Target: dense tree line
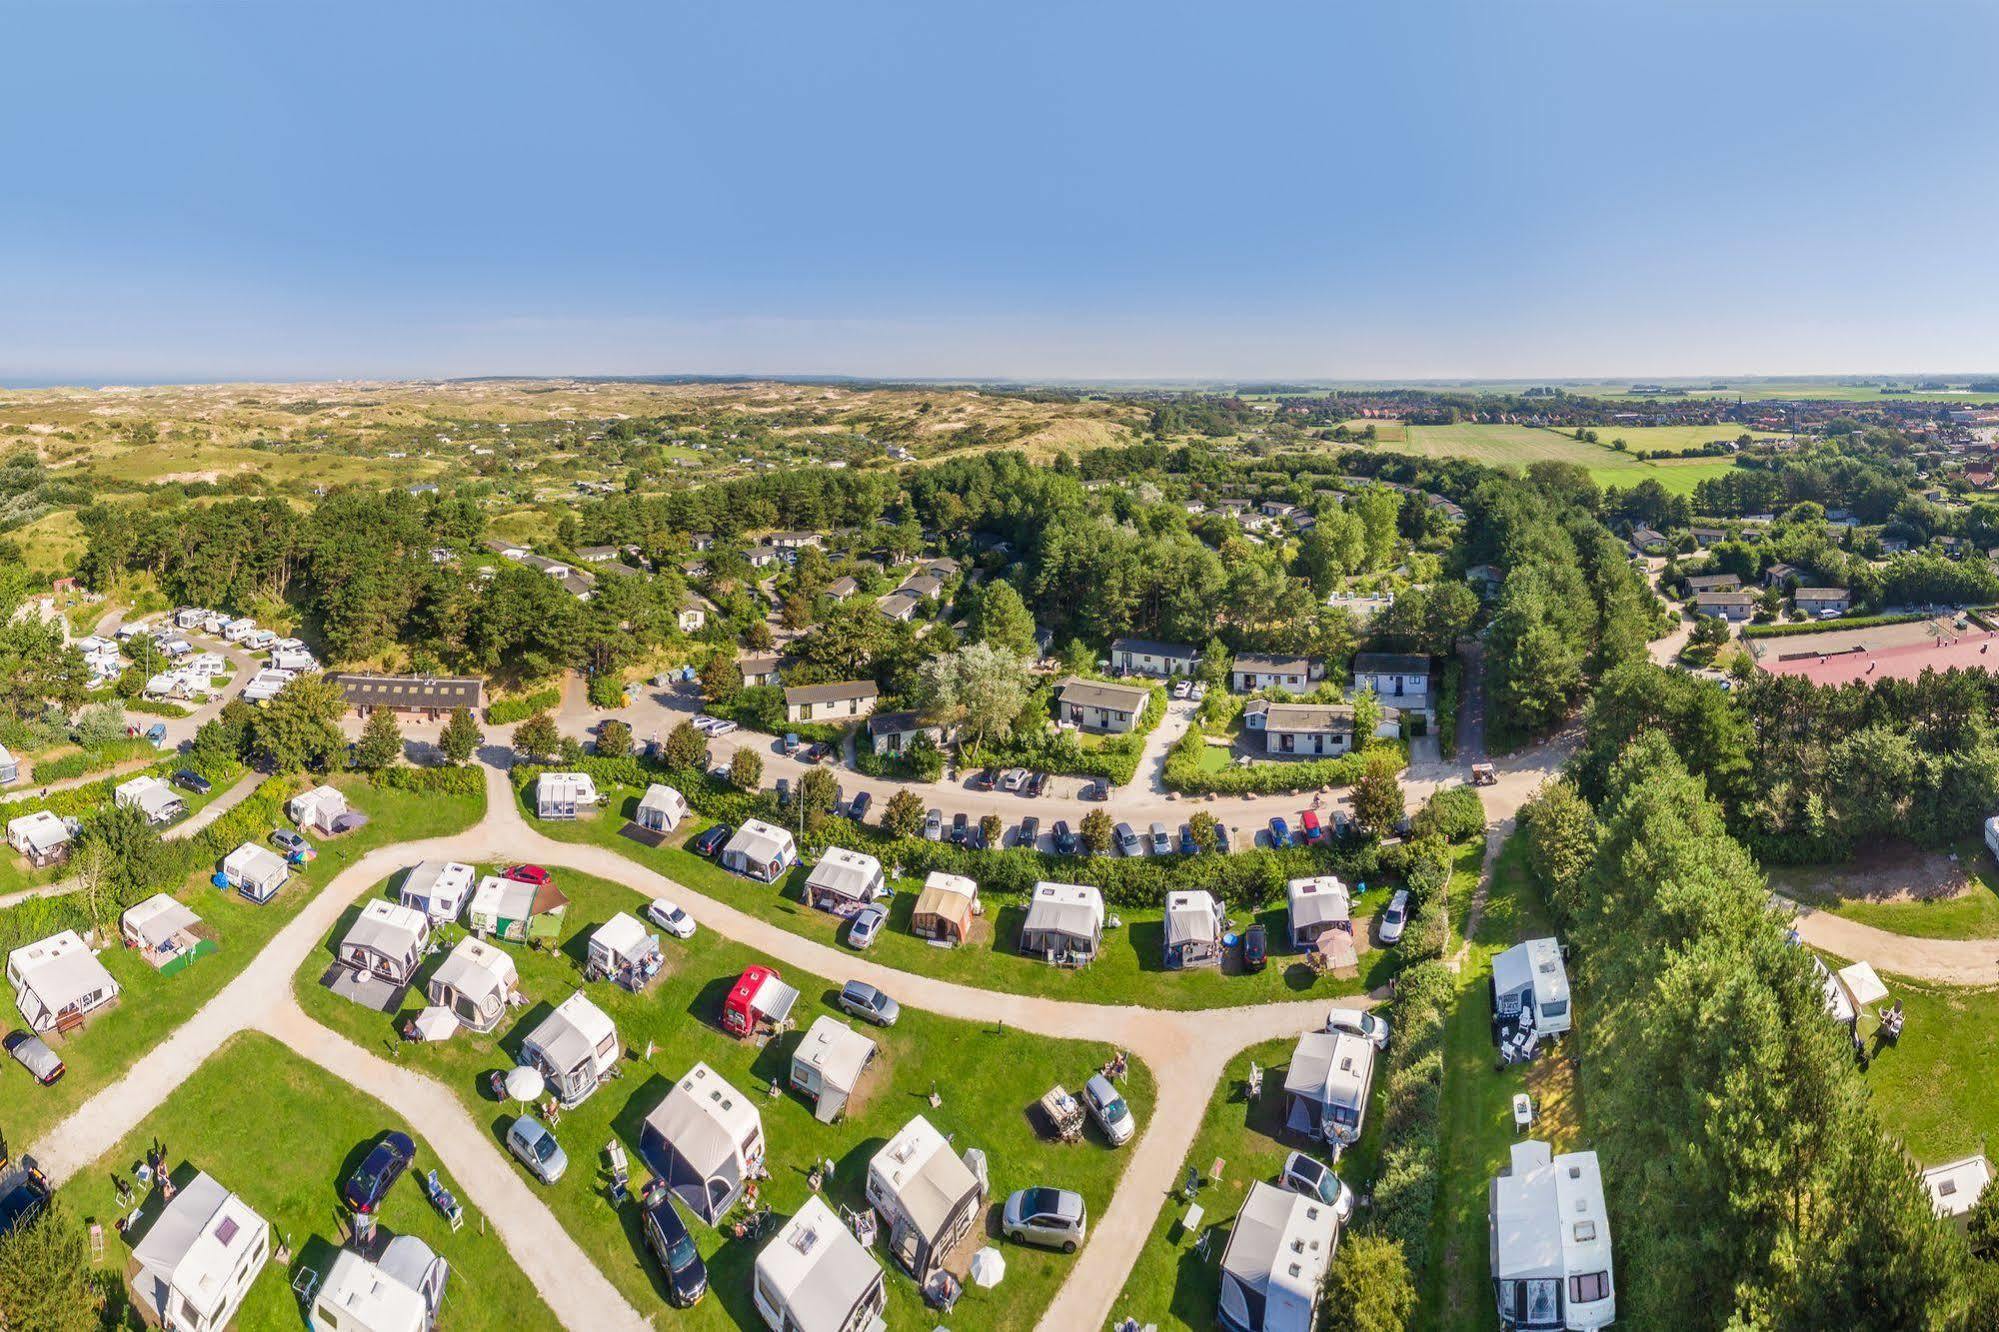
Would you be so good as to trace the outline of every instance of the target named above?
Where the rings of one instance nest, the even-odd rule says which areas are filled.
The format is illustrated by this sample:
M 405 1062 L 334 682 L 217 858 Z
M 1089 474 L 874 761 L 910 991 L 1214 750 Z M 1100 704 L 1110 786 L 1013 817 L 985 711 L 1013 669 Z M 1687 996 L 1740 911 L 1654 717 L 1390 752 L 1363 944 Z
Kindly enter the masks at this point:
M 1532 863 L 1574 954 L 1592 1145 L 1601 1157 L 1617 1246 L 1621 1321 L 1646 1328 L 1925 1329 L 1953 1326 L 1965 1302 L 1963 1247 L 1934 1217 L 1914 1171 L 1868 1108 L 1847 1033 L 1828 1018 L 1811 961 L 1767 911 L 1763 880 L 1746 850 L 1728 834 L 1721 808 L 1678 756 L 1678 738 L 1647 728 L 1604 772 L 1596 812 L 1566 783 L 1547 789 L 1522 813 Z

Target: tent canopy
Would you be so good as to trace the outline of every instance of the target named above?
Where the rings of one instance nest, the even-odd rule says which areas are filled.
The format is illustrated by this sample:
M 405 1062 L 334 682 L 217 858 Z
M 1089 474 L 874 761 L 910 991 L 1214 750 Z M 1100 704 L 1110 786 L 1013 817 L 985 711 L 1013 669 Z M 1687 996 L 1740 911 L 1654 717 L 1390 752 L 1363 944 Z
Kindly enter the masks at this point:
M 1888 990 L 1869 963 L 1860 960 L 1842 969 L 1836 974 L 1857 1008 L 1881 1001 L 1888 997 Z

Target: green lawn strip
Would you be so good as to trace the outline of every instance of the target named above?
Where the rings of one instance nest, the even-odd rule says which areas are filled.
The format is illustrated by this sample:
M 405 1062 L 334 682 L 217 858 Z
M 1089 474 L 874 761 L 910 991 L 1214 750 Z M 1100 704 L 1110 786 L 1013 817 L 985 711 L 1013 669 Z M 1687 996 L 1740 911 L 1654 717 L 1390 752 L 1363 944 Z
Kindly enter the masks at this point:
M 1917 1160 L 1929 1166 L 1981 1151 L 1990 1152 L 1999 1142 L 1999 1098 L 1992 1094 L 1990 1081 L 1979 1073 L 1999 1062 L 1999 990 L 1936 986 L 1885 973 L 1881 976 L 1892 997 L 1905 1005 L 1906 1025 L 1898 1043 L 1878 1047 L 1870 1040 L 1871 1059 L 1864 1076 L 1883 1122 Z M 1871 1022 L 1863 1022 L 1863 1032 L 1871 1032 Z
M 1240 974 L 1232 957 L 1223 967 L 1197 967 L 1172 972 L 1164 967 L 1163 908 L 1115 910 L 1123 928 L 1107 930 L 1098 960 L 1083 969 L 1056 968 L 1013 951 L 1026 908 L 1015 900 L 992 898 L 972 943 L 953 949 L 937 948 L 907 932 L 921 881 L 897 881 L 888 925 L 869 955 L 882 965 L 977 987 L 1077 1001 L 1187 1010 L 1363 993 L 1384 985 L 1395 964 L 1392 953 L 1378 949 L 1362 953 L 1358 978 L 1320 977 L 1287 948 L 1287 910 L 1281 901 L 1255 915 L 1266 927 L 1272 951 L 1268 965 L 1261 973 Z M 630 808 L 638 793 L 624 789 L 609 791 L 609 808 L 595 817 L 571 822 L 535 822 L 536 829 L 552 839 L 600 845 L 700 892 L 808 939 L 835 946 L 844 938 L 844 921 L 805 905 L 802 886 L 809 870 L 798 866 L 778 885 L 764 885 L 730 874 L 679 845 L 710 823 L 696 815 L 681 825 L 672 844 L 652 849 L 621 835 L 624 821 L 615 811 Z M 1376 887 L 1355 903 L 1357 940 L 1371 940 L 1371 915 L 1386 903 L 1387 892 Z
M 0 1068 L 0 1122 L 10 1141 L 25 1147 L 119 1075 L 189 1018 L 247 966 L 268 941 L 340 870 L 376 846 L 447 834 L 473 825 L 483 814 L 483 797 L 419 794 L 377 789 L 354 777 L 341 777 L 333 783 L 346 791 L 353 806 L 371 815 L 367 826 L 343 838 L 320 841 L 318 858 L 300 869 L 269 903 L 259 906 L 232 890 L 225 892 L 210 886 L 211 865 L 191 877 L 175 895 L 193 909 L 212 933 L 219 950 L 167 978 L 118 940 L 115 920 L 100 959 L 123 989 L 117 1004 L 70 1038 L 51 1043 L 68 1068 L 64 1078 L 52 1088 L 41 1088 L 11 1059 Z
M 869 1159 L 911 1116 L 921 1113 L 962 1147 L 978 1146 L 987 1152 L 995 1207 L 1014 1189 L 1044 1182 L 1083 1193 L 1093 1218 L 1104 1210 L 1127 1157 L 1102 1145 L 1093 1130 L 1081 1144 L 1057 1145 L 1040 1138 L 1030 1111 L 1044 1091 L 1059 1082 L 1075 1090 L 1111 1053 L 1109 1046 L 1047 1038 L 905 1010 L 896 1028 L 868 1032 L 882 1049 L 852 1112 L 835 1126 L 821 1125 L 789 1091 L 766 1099 L 769 1083 L 785 1084 L 795 1034 L 761 1049 L 723 1034 L 718 1025 L 722 997 L 745 965 L 769 960 L 704 928 L 690 943 L 665 938 L 666 974 L 640 996 L 602 982 L 589 987 L 590 996 L 615 1022 L 629 1056 L 624 1075 L 563 1116 L 555 1131 L 571 1160 L 568 1174 L 553 1187 L 532 1183 L 574 1238 L 643 1314 L 665 1309 L 664 1285 L 636 1232 L 634 1209 L 615 1210 L 605 1194 L 604 1147 L 615 1137 L 625 1142 L 637 1181 L 646 1175 L 637 1149 L 643 1118 L 695 1061 L 704 1061 L 758 1102 L 770 1148 L 765 1195 L 779 1215 L 793 1214 L 809 1194 L 805 1177 L 814 1163 L 831 1158 L 837 1166 L 831 1201 L 859 1208 Z M 581 983 L 581 961 L 591 929 L 618 910 L 640 913 L 645 900 L 631 890 L 591 876 L 560 870 L 556 880 L 571 899 L 559 953 L 513 950 L 528 1005 L 493 1037 L 462 1032 L 439 1044 L 398 1044 L 398 1017 L 375 1013 L 332 995 L 318 984 L 354 911 L 349 912 L 295 978 L 297 998 L 311 1016 L 377 1053 L 390 1054 L 447 1085 L 500 1145 L 515 1108 L 489 1099 L 484 1075 L 512 1064 L 524 1036 Z M 1034 1325 L 1074 1261 L 1062 1255 L 1007 1244 L 1007 1278 L 994 1290 L 968 1289 L 949 1321 L 958 1329 L 1028 1329 Z M 756 1246 L 696 1222 L 692 1227 L 709 1267 L 713 1295 L 690 1313 L 666 1316 L 695 1329 L 759 1326 L 749 1295 Z M 941 1321 L 923 1306 L 915 1286 L 879 1252 L 890 1272 L 889 1325 L 927 1328 Z M 830 1007 L 838 981 L 782 969 L 803 994 L 796 1016 L 800 1032 Z M 1123 1088 L 1142 1127 L 1154 1104 L 1153 1074 L 1136 1063 Z M 427 962 L 403 1012 L 421 1007 L 420 987 L 443 954 Z M 927 1102 L 933 1087 L 943 1096 L 940 1109 Z
M 79 1172 L 61 1192 L 78 1216 L 103 1223 L 105 1241 L 104 1271 L 123 1272 L 130 1250 L 111 1224 L 121 1213 L 112 1181 L 119 1174 L 137 1186 L 130 1169 L 156 1140 L 165 1145 L 174 1176 L 183 1183 L 198 1168 L 243 1197 L 272 1227 L 273 1258 L 253 1283 L 235 1325 L 244 1329 L 298 1327 L 302 1317 L 289 1284 L 300 1267 L 325 1275 L 343 1236 L 340 1187 L 382 1131 L 411 1129 L 383 1105 L 258 1033 L 237 1034 L 95 1166 Z M 421 1175 L 433 1168 L 464 1205 L 465 1198 L 423 1140 L 412 1133 L 417 1149 L 415 1167 L 388 1193 L 379 1216 L 382 1232 L 417 1235 L 451 1265 L 443 1321 L 455 1331 L 556 1328 L 561 1326 L 500 1242 L 468 1205 L 464 1226 L 454 1233 L 421 1192 Z M 156 1192 L 142 1196 L 148 1224 L 163 1203 Z M 280 1266 L 274 1255 L 279 1245 L 290 1245 L 292 1266 Z
M 1212 1329 L 1220 1290 L 1220 1265 L 1235 1218 L 1253 1180 L 1274 1181 L 1289 1153 L 1306 1145 L 1282 1130 L 1284 1074 L 1297 1040 L 1286 1037 L 1249 1048 L 1231 1059 L 1210 1101 L 1194 1143 L 1175 1178 L 1183 1183 L 1189 1170 L 1198 1170 L 1204 1182 L 1197 1199 L 1204 1210 L 1200 1230 L 1209 1234 L 1205 1257 L 1194 1250 L 1199 1237 L 1182 1229 L 1187 1203 L 1179 1192 L 1164 1201 L 1139 1258 L 1112 1310 L 1113 1322 L 1129 1317 L 1164 1328 Z M 1361 1141 L 1339 1162 L 1338 1174 L 1359 1196 L 1369 1196 L 1382 1146 L 1380 1132 L 1383 1089 L 1380 1064 Z M 1252 1061 L 1264 1070 L 1262 1097 L 1252 1105 L 1247 1096 L 1249 1068 Z M 1210 1169 L 1217 1157 L 1224 1162 L 1220 1183 L 1209 1182 Z M 1365 1208 L 1357 1209 L 1352 1224 L 1365 1225 Z
M 1838 895 L 1836 877 L 1843 867 L 1798 867 L 1773 870 L 1770 875 L 1772 888 L 1806 905 L 1882 930 L 1913 937 L 1948 939 L 1999 938 L 1999 870 L 1981 839 L 1969 837 L 1952 849 L 1970 881 L 1967 890 L 1952 897 L 1879 901 Z
M 1437 1209 L 1432 1222 L 1428 1271 L 1418 1274 L 1424 1326 L 1449 1332 L 1484 1332 L 1493 1325 L 1487 1240 L 1488 1181 L 1507 1163 L 1511 1145 L 1522 1137 L 1512 1121 L 1512 1097 L 1531 1086 L 1526 1065 L 1499 1070 L 1491 1036 L 1489 983 L 1493 955 L 1520 940 L 1552 930 L 1529 877 L 1523 841 L 1515 837 L 1501 850 L 1479 931 L 1461 974 L 1458 1004 L 1447 1029 L 1440 1127 Z M 1556 1057 L 1545 1054 L 1533 1066 L 1536 1119 L 1532 1132 L 1562 1151 L 1589 1146 L 1578 1140 L 1579 1116 L 1573 1095 L 1562 1096 L 1543 1082 L 1574 1047 L 1565 1043 Z

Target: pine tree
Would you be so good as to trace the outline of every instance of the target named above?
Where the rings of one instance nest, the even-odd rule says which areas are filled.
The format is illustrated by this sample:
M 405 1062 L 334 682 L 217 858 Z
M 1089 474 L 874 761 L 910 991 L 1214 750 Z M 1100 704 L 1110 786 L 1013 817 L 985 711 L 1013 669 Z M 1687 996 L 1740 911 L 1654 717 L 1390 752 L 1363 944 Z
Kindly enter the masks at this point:
M 440 734 L 440 748 L 448 761 L 455 765 L 461 765 L 471 758 L 483 742 L 484 736 L 468 708 L 461 705 L 453 709 Z
M 394 765 L 403 755 L 403 739 L 400 727 L 394 713 L 386 709 L 377 709 L 369 714 L 363 725 L 362 732 L 354 752 L 354 765 L 365 772 L 379 772 Z

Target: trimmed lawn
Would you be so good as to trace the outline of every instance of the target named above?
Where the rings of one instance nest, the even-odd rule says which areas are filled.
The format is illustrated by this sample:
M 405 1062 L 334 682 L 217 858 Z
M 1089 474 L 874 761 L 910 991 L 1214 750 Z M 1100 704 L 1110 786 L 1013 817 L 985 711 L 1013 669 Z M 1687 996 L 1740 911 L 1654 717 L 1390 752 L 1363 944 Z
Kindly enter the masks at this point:
M 1093 1216 L 1101 1213 L 1128 1158 L 1090 1133 L 1082 1144 L 1060 1145 L 1041 1138 L 1031 1108 L 1058 1081 L 1074 1090 L 1113 1053 L 1107 1045 L 1052 1039 L 905 1010 L 894 1028 L 867 1031 L 881 1050 L 846 1118 L 828 1127 L 791 1093 L 763 1096 L 772 1083 L 785 1084 L 797 1033 L 761 1047 L 726 1036 L 718 1026 L 721 1000 L 744 966 L 769 960 L 704 928 L 688 943 L 664 937 L 665 972 L 644 994 L 632 995 L 606 982 L 589 986 L 590 997 L 615 1023 L 627 1052 L 623 1075 L 562 1116 L 555 1130 L 571 1160 L 568 1172 L 554 1187 L 533 1184 L 582 1247 L 643 1313 L 665 1309 L 664 1286 L 636 1231 L 635 1208 L 614 1209 L 606 1192 L 605 1143 L 623 1140 L 638 1184 L 647 1176 L 637 1148 L 644 1117 L 696 1061 L 704 1061 L 759 1104 L 769 1145 L 763 1196 L 780 1216 L 794 1213 L 808 1195 L 807 1173 L 822 1160 L 836 1162 L 831 1202 L 859 1208 L 869 1160 L 892 1134 L 919 1112 L 964 1148 L 977 1146 L 988 1153 L 993 1207 L 1021 1186 L 1051 1184 L 1081 1191 Z M 359 907 L 345 917 L 294 980 L 299 1001 L 317 1021 L 443 1081 L 501 1144 L 515 1108 L 489 1098 L 485 1074 L 512 1065 L 523 1038 L 582 982 L 582 960 L 590 931 L 616 911 L 641 913 L 645 899 L 628 888 L 565 870 L 556 880 L 570 899 L 560 951 L 540 954 L 513 947 L 527 1006 L 492 1037 L 463 1032 L 438 1044 L 399 1044 L 399 1016 L 376 1013 L 334 996 L 319 985 L 337 940 Z M 1004 1244 L 1007 1279 L 993 1291 L 967 1290 L 950 1319 L 954 1329 L 1026 1329 L 1033 1326 L 1069 1269 L 1067 1256 Z M 749 1297 L 757 1243 L 693 1222 L 715 1293 L 689 1313 L 667 1316 L 690 1328 L 760 1327 Z M 938 1323 L 911 1282 L 878 1251 L 889 1270 L 889 1326 L 928 1327 Z M 802 995 L 794 1020 L 800 1032 L 831 1007 L 837 981 L 786 971 Z M 1137 1063 L 1122 1088 L 1142 1126 L 1154 1106 L 1153 1074 Z M 414 988 L 403 1006 L 411 1014 L 424 1002 Z M 440 963 L 441 952 L 425 964 L 420 982 Z
M 110 942 L 99 957 L 123 988 L 118 1003 L 71 1037 L 51 1044 L 68 1069 L 55 1087 L 42 1088 L 11 1058 L 0 1067 L 0 1123 L 14 1144 L 29 1145 L 181 1025 L 240 972 L 265 945 L 341 869 L 375 846 L 446 834 L 471 826 L 483 815 L 484 796 L 428 795 L 374 788 L 357 778 L 343 775 L 332 783 L 346 791 L 353 806 L 371 815 L 369 824 L 341 839 L 318 841 L 319 857 L 296 872 L 270 903 L 258 906 L 236 892 L 213 889 L 207 868 L 192 877 L 175 895 L 194 909 L 212 933 L 219 950 L 167 978 L 119 942 L 115 918 L 109 925 Z
M 889 922 L 869 955 L 877 963 L 971 986 L 1075 1001 L 1187 1010 L 1363 993 L 1384 985 L 1399 963 L 1392 952 L 1371 949 L 1361 954 L 1358 978 L 1317 977 L 1299 956 L 1284 950 L 1286 908 L 1281 900 L 1254 916 L 1265 925 L 1273 946 L 1271 959 L 1262 973 L 1240 974 L 1232 957 L 1221 966 L 1168 970 L 1164 966 L 1163 908 L 1112 910 L 1124 923 L 1121 929 L 1107 929 L 1098 960 L 1084 969 L 1056 968 L 1013 951 L 1026 910 L 1016 899 L 992 896 L 971 943 L 952 949 L 935 947 L 907 932 L 921 881 L 896 879 Z M 682 824 L 671 844 L 652 849 L 621 835 L 625 820 L 611 810 L 632 810 L 639 794 L 627 787 L 609 790 L 610 805 L 599 815 L 572 822 L 539 822 L 522 806 L 540 833 L 556 840 L 600 845 L 687 886 L 806 938 L 839 947 L 846 922 L 805 904 L 803 884 L 810 870 L 799 865 L 778 885 L 762 885 L 724 871 L 680 845 L 712 823 L 695 814 Z M 1388 900 L 1386 887 L 1377 883 L 1355 901 L 1356 937 L 1370 939 L 1372 914 Z
M 1427 1270 L 1417 1275 L 1425 1326 L 1452 1332 L 1483 1332 L 1494 1325 L 1487 1242 L 1487 1182 L 1507 1163 L 1510 1146 L 1523 1136 L 1513 1127 L 1511 1097 L 1524 1090 L 1534 1097 L 1535 1121 L 1530 1135 L 1550 1141 L 1557 1153 L 1588 1146 L 1580 1139 L 1582 1110 L 1570 1059 L 1572 1040 L 1531 1064 L 1495 1072 L 1496 1054 L 1491 1040 L 1489 983 L 1492 956 L 1515 942 L 1552 931 L 1527 870 L 1524 842 L 1515 837 L 1502 849 L 1480 927 L 1463 970 L 1458 1002 L 1446 1031 L 1444 1084 L 1440 1108 L 1439 1187 Z
M 1242 1051 L 1230 1061 L 1205 1113 L 1199 1133 L 1176 1178 L 1176 1193 L 1165 1201 L 1112 1313 L 1114 1323 L 1129 1317 L 1165 1328 L 1206 1329 L 1214 1327 L 1220 1288 L 1220 1266 L 1232 1226 L 1253 1180 L 1275 1181 L 1289 1152 L 1307 1145 L 1282 1130 L 1284 1076 L 1296 1039 L 1279 1039 Z M 1341 1178 L 1361 1197 L 1371 1196 L 1381 1148 L 1382 1069 L 1379 1063 L 1362 1140 L 1342 1157 L 1337 1169 Z M 1186 1234 L 1182 1222 L 1188 1204 L 1178 1189 L 1193 1169 L 1204 1181 L 1197 1199 L 1205 1212 L 1199 1234 Z M 1262 1096 L 1253 1103 L 1248 1100 L 1248 1075 L 1252 1061 L 1263 1069 Z M 1210 1180 L 1210 1169 L 1218 1156 L 1224 1163 L 1220 1182 Z M 1366 1208 L 1356 1208 L 1354 1223 L 1365 1224 Z M 1195 1250 L 1202 1234 L 1208 1236 L 1205 1255 Z
M 1880 1047 L 1870 1040 L 1871 1059 L 1864 1075 L 1883 1123 L 1901 1138 L 1910 1153 L 1927 1166 L 1990 1149 L 1999 1139 L 1999 1099 L 1979 1071 L 1992 1068 L 1999 1059 L 1999 990 L 1935 986 L 1884 973 L 1882 977 L 1893 998 L 1903 1002 L 1907 1021 L 1900 1041 Z
M 165 1145 L 173 1177 L 183 1184 L 201 1169 L 241 1196 L 272 1225 L 273 1258 L 255 1280 L 235 1325 L 244 1329 L 293 1328 L 302 1324 L 301 1308 L 289 1285 L 297 1271 L 308 1268 L 324 1276 L 342 1239 L 340 1187 L 380 1134 L 392 1128 L 410 1132 L 385 1106 L 258 1033 L 243 1033 L 233 1038 L 168 1100 L 92 1168 L 80 1171 L 61 1192 L 79 1217 L 104 1224 L 104 1271 L 121 1273 L 131 1253 L 112 1223 L 121 1213 L 112 1179 L 122 1176 L 136 1187 L 131 1168 L 156 1140 Z M 561 1326 L 501 1244 L 472 1214 L 455 1234 L 428 1202 L 420 1186 L 424 1172 L 436 1167 L 445 1186 L 465 1200 L 421 1139 L 412 1134 L 418 1151 L 411 1171 L 390 1190 L 379 1217 L 383 1234 L 416 1234 L 450 1264 L 443 1322 L 458 1332 L 557 1328 Z M 146 1226 L 164 1205 L 156 1190 L 142 1196 Z M 274 1251 L 289 1244 L 293 1257 L 289 1267 L 277 1263 Z

